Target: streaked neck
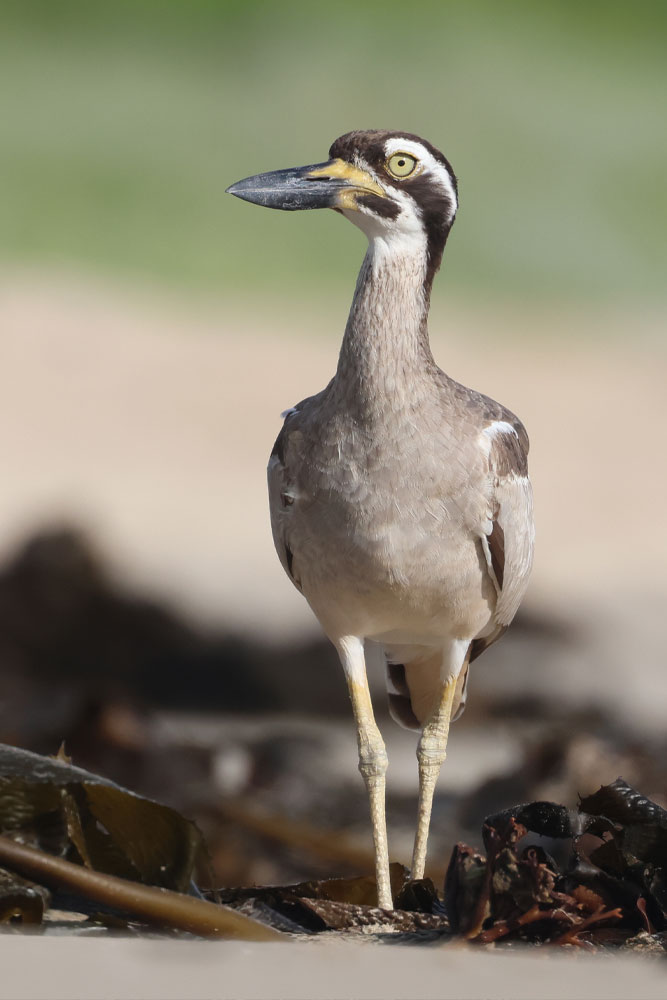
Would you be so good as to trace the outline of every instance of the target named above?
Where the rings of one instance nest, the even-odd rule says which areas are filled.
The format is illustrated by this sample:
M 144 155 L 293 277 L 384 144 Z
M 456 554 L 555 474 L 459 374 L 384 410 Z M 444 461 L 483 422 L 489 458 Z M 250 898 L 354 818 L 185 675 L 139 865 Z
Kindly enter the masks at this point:
M 340 353 L 335 382 L 354 389 L 362 401 L 380 393 L 392 393 L 400 383 L 421 378 L 435 365 L 429 343 L 427 322 L 430 299 L 430 288 L 427 284 L 427 259 L 425 247 L 393 247 L 379 237 L 371 242 L 360 271 Z

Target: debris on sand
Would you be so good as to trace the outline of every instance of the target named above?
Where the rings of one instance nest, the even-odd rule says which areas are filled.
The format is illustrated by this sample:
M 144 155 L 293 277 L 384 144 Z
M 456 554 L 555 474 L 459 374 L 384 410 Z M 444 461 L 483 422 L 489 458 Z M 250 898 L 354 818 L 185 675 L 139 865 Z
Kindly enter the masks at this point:
M 175 811 L 73 765 L 62 752 L 55 759 L 0 745 L 0 922 L 16 927 L 47 925 L 68 912 L 81 918 L 72 930 L 93 926 L 130 930 L 135 933 L 161 932 L 262 939 L 332 933 L 406 942 L 466 940 L 472 946 L 527 944 L 588 949 L 631 948 L 643 953 L 663 952 L 667 947 L 667 812 L 620 779 L 580 801 L 577 812 L 552 802 L 534 802 L 510 808 L 487 818 L 483 827 L 484 854 L 461 842 L 452 851 L 442 894 L 430 879 L 412 881 L 402 865 L 392 864 L 393 912 L 377 908 L 374 877 L 311 880 L 286 886 L 265 886 L 209 891 L 206 899 L 193 883 L 198 871 L 206 873 L 208 856 L 198 827 Z

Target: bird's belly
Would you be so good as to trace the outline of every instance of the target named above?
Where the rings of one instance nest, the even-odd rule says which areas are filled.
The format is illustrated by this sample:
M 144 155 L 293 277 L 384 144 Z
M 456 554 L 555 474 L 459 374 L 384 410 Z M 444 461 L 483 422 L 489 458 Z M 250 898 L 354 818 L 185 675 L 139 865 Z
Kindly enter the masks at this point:
M 359 634 L 382 641 L 391 634 L 392 641 L 436 643 L 446 636 L 457 637 L 474 636 L 486 626 L 495 606 L 495 594 L 481 565 L 479 546 L 474 536 L 449 519 L 441 506 L 437 511 L 432 504 L 412 502 L 409 510 L 401 510 L 390 497 L 384 507 L 377 502 L 373 516 L 345 505 L 338 507 L 329 500 L 326 506 L 313 505 L 295 524 L 291 544 L 302 591 L 328 634 Z

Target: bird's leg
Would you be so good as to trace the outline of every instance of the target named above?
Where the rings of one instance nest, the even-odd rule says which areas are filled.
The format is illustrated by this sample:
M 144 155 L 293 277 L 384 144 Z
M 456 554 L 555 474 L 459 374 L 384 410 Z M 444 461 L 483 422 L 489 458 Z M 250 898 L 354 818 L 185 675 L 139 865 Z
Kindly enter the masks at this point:
M 411 872 L 412 879 L 420 879 L 424 877 L 427 843 L 435 785 L 442 765 L 445 760 L 452 706 L 457 683 L 457 676 L 449 678 L 442 690 L 440 701 L 424 726 L 417 748 L 419 776 L 418 822 L 414 845 Z
M 385 775 L 388 763 L 384 742 L 375 721 L 366 672 L 363 641 L 356 637 L 346 637 L 336 643 L 345 673 L 357 728 L 359 756 L 359 767 L 368 791 L 375 852 L 376 876 L 379 907 L 389 910 L 393 908 L 389 869 L 388 846 L 385 813 Z

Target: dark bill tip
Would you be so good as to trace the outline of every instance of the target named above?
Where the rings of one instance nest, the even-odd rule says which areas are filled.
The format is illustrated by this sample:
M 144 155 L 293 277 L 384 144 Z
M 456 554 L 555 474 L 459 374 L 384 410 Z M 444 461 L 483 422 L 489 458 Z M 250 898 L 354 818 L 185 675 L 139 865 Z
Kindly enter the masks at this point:
M 337 178 L 309 178 L 310 173 L 327 165 L 317 164 L 296 168 L 292 168 L 255 175 L 239 181 L 227 188 L 226 192 L 248 202 L 271 208 L 289 211 L 334 207 L 337 192 L 347 185 L 345 181 Z

